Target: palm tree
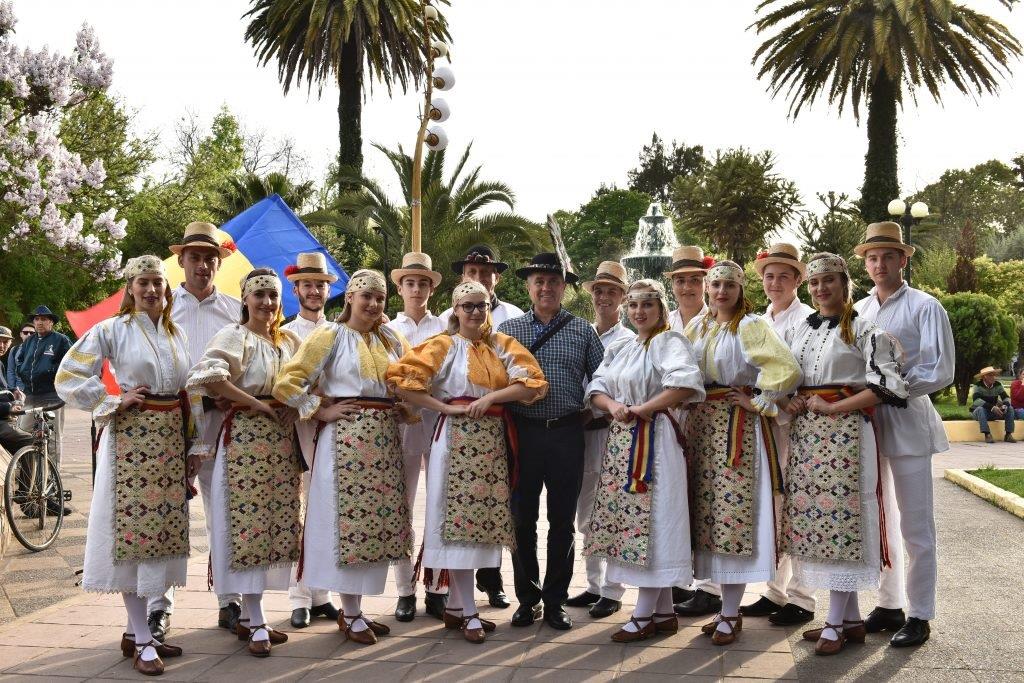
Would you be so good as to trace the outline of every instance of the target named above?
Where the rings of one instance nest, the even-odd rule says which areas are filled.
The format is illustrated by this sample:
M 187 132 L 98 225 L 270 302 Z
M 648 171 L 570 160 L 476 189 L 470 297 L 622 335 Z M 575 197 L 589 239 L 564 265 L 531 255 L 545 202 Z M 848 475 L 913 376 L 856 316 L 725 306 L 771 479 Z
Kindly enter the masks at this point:
M 292 84 L 305 81 L 309 91 L 316 84 L 319 93 L 326 82 L 335 82 L 339 88 L 338 120 L 339 126 L 339 167 L 361 172 L 362 163 L 361 111 L 364 94 L 364 72 L 370 79 L 382 81 L 390 94 L 395 83 L 404 91 L 419 82 L 425 65 L 422 0 L 251 0 L 251 9 L 242 16 L 251 18 L 245 33 L 245 40 L 252 45 L 261 66 L 276 59 L 279 79 L 286 95 Z M 443 14 L 429 25 L 435 37 L 451 42 Z M 450 0 L 435 0 L 446 5 Z
M 274 172 L 262 177 L 256 174 L 237 175 L 230 177 L 219 191 L 215 204 L 211 208 L 211 212 L 219 224 L 226 222 L 260 200 L 275 194 L 279 195 L 291 209 L 300 213 L 313 196 L 316 188 L 311 180 L 296 185 L 286 175 Z
M 423 250 L 431 255 L 435 269 L 446 275 L 439 294 L 446 297 L 456 282 L 449 276 L 448 264 L 458 259 L 474 244 L 484 243 L 494 246 L 505 261 L 526 260 L 535 253 L 550 246 L 546 227 L 514 213 L 514 193 L 502 182 L 481 180 L 481 166 L 466 170 L 472 145 L 468 145 L 449 176 L 445 178 L 445 151 L 428 151 L 423 166 Z M 395 151 L 374 143 L 374 147 L 386 156 L 395 172 L 403 196 L 397 200 L 390 198 L 380 182 L 361 175 L 342 174 L 341 183 L 359 186 L 359 190 L 341 194 L 331 208 L 302 216 L 307 225 L 331 225 L 341 234 L 356 238 L 376 254 L 373 266 L 387 272 L 400 262 L 401 254 L 409 249 L 411 237 L 410 209 L 413 160 L 400 145 Z M 505 210 L 493 210 L 495 205 L 504 206 Z
M 753 63 L 761 62 L 758 77 L 768 77 L 772 96 L 785 92 L 790 100 L 790 115 L 795 118 L 804 106 L 826 93 L 828 104 L 837 104 L 840 114 L 848 101 L 859 122 L 861 101 L 866 98 L 868 143 L 860 210 L 866 221 L 887 219 L 887 201 L 899 196 L 897 173 L 897 109 L 907 94 L 916 99 L 916 91 L 923 86 L 937 103 L 941 100 L 941 88 L 948 82 L 964 94 L 978 95 L 997 92 L 997 77 L 1008 75 L 1010 58 L 1021 55 L 1021 45 L 1003 23 L 950 0 L 765 0 L 757 6 L 756 32 L 778 30 L 755 51 Z M 1008 9 L 1018 0 L 997 0 Z

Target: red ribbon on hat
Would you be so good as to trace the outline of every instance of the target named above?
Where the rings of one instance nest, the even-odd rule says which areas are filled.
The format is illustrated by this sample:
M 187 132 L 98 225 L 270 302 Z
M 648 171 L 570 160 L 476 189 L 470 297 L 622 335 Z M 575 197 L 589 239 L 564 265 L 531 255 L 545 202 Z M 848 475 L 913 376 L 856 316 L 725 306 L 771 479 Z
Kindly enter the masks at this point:
M 222 247 L 227 249 L 233 252 L 237 252 L 237 247 L 233 240 L 229 239 L 222 243 Z
M 298 266 L 293 264 L 286 266 L 284 270 L 284 274 L 286 277 L 297 272 L 299 270 Z
M 714 258 L 710 256 L 705 256 L 702 261 L 704 268 L 708 269 L 714 266 L 716 262 Z

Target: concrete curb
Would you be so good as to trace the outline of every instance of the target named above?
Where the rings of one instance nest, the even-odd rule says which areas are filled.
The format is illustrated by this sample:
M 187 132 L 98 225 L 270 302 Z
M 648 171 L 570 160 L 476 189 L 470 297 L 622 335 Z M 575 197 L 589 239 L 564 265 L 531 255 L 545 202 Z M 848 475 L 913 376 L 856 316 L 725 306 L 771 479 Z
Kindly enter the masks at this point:
M 1024 498 L 996 486 L 978 477 L 972 475 L 961 469 L 946 469 L 944 474 L 945 478 L 978 496 L 1024 520 Z

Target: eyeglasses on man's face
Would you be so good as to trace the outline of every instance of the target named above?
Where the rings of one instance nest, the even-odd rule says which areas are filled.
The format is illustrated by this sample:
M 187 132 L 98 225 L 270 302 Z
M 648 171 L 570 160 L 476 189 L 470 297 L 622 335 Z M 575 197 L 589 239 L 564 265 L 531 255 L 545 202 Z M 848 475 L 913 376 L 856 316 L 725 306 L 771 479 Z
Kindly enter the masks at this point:
M 469 314 L 473 313 L 474 311 L 481 312 L 486 312 L 490 306 L 489 302 L 483 301 L 484 302 L 472 303 L 464 303 L 460 304 L 460 308 L 464 313 Z

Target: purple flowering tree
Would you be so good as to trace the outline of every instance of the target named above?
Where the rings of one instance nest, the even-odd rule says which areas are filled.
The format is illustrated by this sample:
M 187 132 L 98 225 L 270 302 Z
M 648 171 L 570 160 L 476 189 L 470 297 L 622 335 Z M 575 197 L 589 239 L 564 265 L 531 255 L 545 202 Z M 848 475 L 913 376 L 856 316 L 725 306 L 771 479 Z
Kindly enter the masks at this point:
M 115 245 L 126 235 L 126 220 L 118 220 L 112 207 L 88 219 L 75 209 L 76 201 L 84 191 L 102 189 L 107 174 L 100 159 L 89 160 L 69 151 L 60 140 L 60 124 L 73 108 L 109 88 L 112 76 L 112 63 L 101 50 L 95 32 L 85 24 L 78 33 L 71 57 L 44 49 L 19 48 L 12 40 L 16 21 L 10 0 L 0 0 L 0 250 L 9 251 L 15 246 L 37 245 L 44 254 L 88 269 L 99 281 L 119 271 L 121 256 Z

